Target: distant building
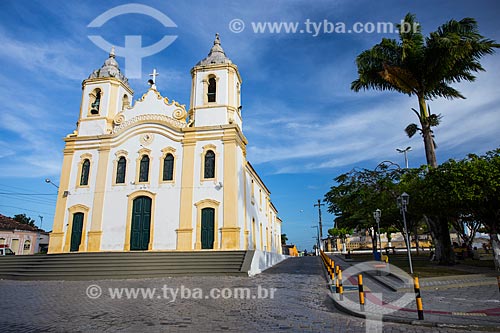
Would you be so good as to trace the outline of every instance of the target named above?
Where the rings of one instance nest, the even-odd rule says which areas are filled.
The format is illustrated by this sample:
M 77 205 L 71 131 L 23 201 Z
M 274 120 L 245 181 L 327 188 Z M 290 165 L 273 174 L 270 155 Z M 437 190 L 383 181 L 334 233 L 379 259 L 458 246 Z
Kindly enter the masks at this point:
M 352 251 L 355 250 L 370 250 L 373 248 L 372 239 L 366 230 L 362 230 L 347 236 L 345 242 L 340 239 L 328 238 L 324 239 L 325 247 L 326 251 L 340 251 L 344 252 L 348 250 Z M 406 248 L 406 244 L 403 236 L 401 232 L 391 233 L 391 237 L 389 241 L 386 233 L 380 234 L 381 246 L 382 249 L 394 247 L 395 248 Z M 419 248 L 429 248 L 432 246 L 431 242 L 431 238 L 429 234 L 422 234 L 418 236 L 419 244 Z M 411 246 L 415 247 L 414 235 L 411 235 Z
M 299 256 L 298 251 L 295 245 L 283 245 L 282 248 L 282 254 L 286 255 L 295 256 Z
M 38 253 L 47 251 L 49 240 L 49 234 L 37 228 L 16 221 L 9 217 L 0 214 L 0 244 L 5 244 L 17 255 L 24 255 Z

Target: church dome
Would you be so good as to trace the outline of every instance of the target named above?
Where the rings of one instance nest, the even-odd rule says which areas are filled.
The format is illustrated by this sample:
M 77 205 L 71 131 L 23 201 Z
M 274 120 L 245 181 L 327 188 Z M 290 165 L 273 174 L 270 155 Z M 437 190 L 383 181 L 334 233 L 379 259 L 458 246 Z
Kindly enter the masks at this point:
M 209 53 L 208 56 L 196 64 L 196 66 L 204 66 L 216 64 L 232 64 L 231 60 L 227 57 L 224 51 L 221 46 L 220 38 L 218 32 L 214 41 L 214 44 Z
M 96 78 L 107 78 L 112 77 L 116 78 L 121 81 L 128 86 L 128 80 L 121 72 L 118 63 L 115 58 L 114 46 L 109 54 L 109 58 L 105 60 L 105 61 L 101 68 L 93 71 L 89 77 L 89 79 Z

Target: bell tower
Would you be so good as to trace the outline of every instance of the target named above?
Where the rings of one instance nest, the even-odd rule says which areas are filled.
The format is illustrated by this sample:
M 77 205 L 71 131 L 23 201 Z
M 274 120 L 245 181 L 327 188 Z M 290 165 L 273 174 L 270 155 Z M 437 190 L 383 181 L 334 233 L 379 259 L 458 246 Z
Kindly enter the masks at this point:
M 77 132 L 77 136 L 87 136 L 107 134 L 112 130 L 113 120 L 115 116 L 129 106 L 132 101 L 133 95 L 133 91 L 128 84 L 128 80 L 121 72 L 118 64 L 115 58 L 114 48 L 112 48 L 108 58 L 100 68 L 93 71 L 89 78 L 83 81 L 82 86 L 82 98 Z
M 196 64 L 191 70 L 192 80 L 192 87 L 189 113 L 192 125 L 196 127 L 235 124 L 242 128 L 241 106 L 240 91 L 242 81 L 237 67 L 226 55 L 221 46 L 219 34 L 216 35 L 213 45 L 207 57 Z

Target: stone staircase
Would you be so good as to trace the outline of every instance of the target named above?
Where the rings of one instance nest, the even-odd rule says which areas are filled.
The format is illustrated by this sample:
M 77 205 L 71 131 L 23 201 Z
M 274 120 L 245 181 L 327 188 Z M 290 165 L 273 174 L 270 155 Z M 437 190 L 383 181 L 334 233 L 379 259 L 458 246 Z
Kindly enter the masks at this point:
M 107 279 L 142 278 L 165 277 L 177 275 L 241 275 L 248 276 L 254 251 L 195 251 L 186 252 L 170 251 L 168 252 L 108 252 L 86 253 L 73 253 L 42 255 L 10 256 L 0 257 L 0 279 L 27 280 L 84 280 Z

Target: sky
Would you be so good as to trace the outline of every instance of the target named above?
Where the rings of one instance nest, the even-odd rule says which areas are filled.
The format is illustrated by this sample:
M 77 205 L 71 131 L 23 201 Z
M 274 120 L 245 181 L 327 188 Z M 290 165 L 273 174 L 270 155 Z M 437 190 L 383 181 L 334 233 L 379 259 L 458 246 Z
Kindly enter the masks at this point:
M 153 45 L 166 36 L 175 36 L 174 41 L 167 47 L 141 59 L 141 70 L 129 80 L 137 99 L 148 89 L 147 80 L 154 67 L 159 73 L 156 86 L 162 95 L 189 106 L 192 67 L 206 56 L 212 45 L 215 33 L 219 33 L 226 55 L 238 66 L 242 79 L 243 131 L 248 140 L 247 157 L 271 191 L 271 198 L 283 222 L 282 231 L 300 249 L 311 249 L 315 241 L 318 210 L 313 206 L 333 186 L 335 177 L 356 168 L 373 168 L 386 159 L 404 166 L 404 158 L 395 148 L 413 147 L 408 154 L 410 168 L 426 163 L 422 139 L 417 135 L 409 140 L 403 129 L 417 120 L 410 108 L 418 108 L 417 99 L 393 92 L 363 91 L 356 93 L 350 90 L 350 83 L 357 78 L 356 55 L 387 38 L 397 38 L 396 33 L 370 32 L 370 25 L 379 22 L 400 22 L 407 12 L 415 13 L 425 36 L 450 19 L 474 18 L 478 21 L 480 34 L 500 42 L 499 4 L 497 0 L 445 0 L 441 1 L 359 0 L 300 1 L 296 0 L 256 1 L 74 1 L 46 1 L 4 0 L 0 3 L 0 92 L 2 104 L 0 115 L 0 213 L 9 216 L 24 213 L 35 219 L 38 226 L 51 231 L 54 214 L 57 188 L 45 182 L 47 178 L 58 184 L 62 164 L 63 138 L 74 130 L 79 113 L 82 81 L 103 64 L 109 53 L 92 42 L 88 36 L 100 36 L 118 49 L 124 47 L 126 36 L 140 36 L 142 48 Z M 481 153 L 500 147 L 500 56 L 498 52 L 481 60 L 486 71 L 478 74 L 475 82 L 453 85 L 467 98 L 463 100 L 436 99 L 429 102 L 432 112 L 442 114 L 442 124 L 435 129 L 438 162 L 465 157 L 469 153 Z M 89 24 L 103 13 L 118 6 L 142 4 L 170 18 L 167 24 L 156 16 L 137 13 L 121 13 L 99 26 Z M 296 32 L 258 31 L 259 25 L 298 23 Z M 334 218 L 323 206 L 323 234 L 332 227 Z M 343 24 L 349 31 L 357 21 L 369 32 L 341 33 Z M 117 61 L 127 74 L 124 54 L 117 51 Z M 330 33 L 332 24 L 338 28 Z

